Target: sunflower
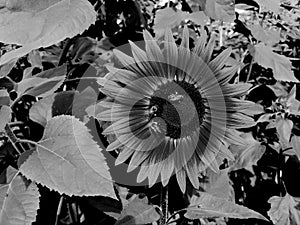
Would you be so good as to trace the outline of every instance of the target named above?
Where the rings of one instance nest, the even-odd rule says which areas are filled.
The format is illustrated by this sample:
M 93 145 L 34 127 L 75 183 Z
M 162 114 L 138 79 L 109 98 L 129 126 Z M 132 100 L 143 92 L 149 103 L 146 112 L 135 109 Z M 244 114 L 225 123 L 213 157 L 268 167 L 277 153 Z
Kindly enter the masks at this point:
M 135 44 L 130 41 L 130 47 L 133 57 L 115 49 L 114 53 L 124 67 L 120 69 L 108 67 L 109 73 L 101 81 L 103 93 L 107 95 L 109 100 L 105 100 L 100 103 L 106 109 L 97 116 L 100 121 L 109 121 L 111 125 L 102 132 L 106 135 L 116 135 L 115 140 L 107 146 L 107 151 L 117 151 L 116 164 L 128 162 L 128 172 L 140 167 L 136 182 L 141 182 L 147 178 L 150 187 L 159 180 L 164 186 L 168 184 L 170 177 L 175 174 L 180 188 L 185 193 L 187 178 L 195 188 L 199 188 L 199 173 L 209 167 L 217 172 L 219 168 L 216 157 L 223 159 L 227 158 L 233 160 L 233 156 L 226 146 L 231 143 L 243 144 L 233 129 L 253 126 L 252 118 L 242 113 L 245 109 L 252 106 L 251 102 L 245 101 L 240 99 L 251 87 L 247 84 L 228 84 L 238 69 L 239 65 L 227 66 L 227 61 L 231 53 L 231 49 L 224 50 L 219 55 L 212 59 L 212 54 L 214 47 L 214 38 L 207 39 L 207 35 L 203 32 L 191 52 L 189 45 L 189 33 L 186 26 L 183 31 L 181 44 L 177 46 L 170 30 L 166 30 L 163 41 L 159 44 L 148 31 L 143 32 L 145 43 L 145 51 L 141 49 Z

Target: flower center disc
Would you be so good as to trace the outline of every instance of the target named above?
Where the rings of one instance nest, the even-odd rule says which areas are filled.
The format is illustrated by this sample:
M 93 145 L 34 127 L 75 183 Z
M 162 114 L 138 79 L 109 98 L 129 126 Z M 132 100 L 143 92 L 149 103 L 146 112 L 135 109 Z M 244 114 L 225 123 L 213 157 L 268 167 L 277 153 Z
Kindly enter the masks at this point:
M 199 127 L 202 122 L 204 116 L 205 108 L 204 104 L 199 91 L 191 84 L 183 81 L 181 82 L 177 82 L 173 81 L 162 85 L 156 90 L 151 98 L 150 103 L 150 109 L 151 119 L 158 117 L 162 118 L 166 122 L 167 128 L 167 136 L 174 138 L 178 138 L 183 135 L 186 136 L 192 133 L 195 129 Z

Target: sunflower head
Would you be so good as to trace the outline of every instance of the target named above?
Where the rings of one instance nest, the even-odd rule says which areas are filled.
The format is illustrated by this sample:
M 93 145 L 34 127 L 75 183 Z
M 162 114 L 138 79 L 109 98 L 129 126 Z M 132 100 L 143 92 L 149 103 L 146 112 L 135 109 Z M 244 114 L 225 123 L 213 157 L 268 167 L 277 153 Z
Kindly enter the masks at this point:
M 226 147 L 228 143 L 238 143 L 242 142 L 233 130 L 237 128 L 248 127 L 253 125 L 252 119 L 241 112 L 251 106 L 250 102 L 240 100 L 240 96 L 244 95 L 250 87 L 246 84 L 228 84 L 240 66 L 228 66 L 226 63 L 231 53 L 231 49 L 227 49 L 213 59 L 214 39 L 210 38 L 208 42 L 206 33 L 202 32 L 201 36 L 197 41 L 194 48 L 190 51 L 188 29 L 184 27 L 181 44 L 177 46 L 170 30 L 166 31 L 161 48 L 156 40 L 148 32 L 144 30 L 145 52 L 130 41 L 130 46 L 133 57 L 129 56 L 118 50 L 113 51 L 123 65 L 122 69 L 108 67 L 109 72 L 102 81 L 103 91 L 109 98 L 101 103 L 106 109 L 98 115 L 98 119 L 112 123 L 104 131 L 105 135 L 114 134 L 117 138 L 107 147 L 107 151 L 118 151 L 117 164 L 129 161 L 128 172 L 140 167 L 136 181 L 140 182 L 148 178 L 150 187 L 159 180 L 165 186 L 169 181 L 170 177 L 175 174 L 181 190 L 185 193 L 187 177 L 196 189 L 199 185 L 198 175 L 209 166 L 217 172 L 219 168 L 215 157 L 233 159 L 231 152 Z

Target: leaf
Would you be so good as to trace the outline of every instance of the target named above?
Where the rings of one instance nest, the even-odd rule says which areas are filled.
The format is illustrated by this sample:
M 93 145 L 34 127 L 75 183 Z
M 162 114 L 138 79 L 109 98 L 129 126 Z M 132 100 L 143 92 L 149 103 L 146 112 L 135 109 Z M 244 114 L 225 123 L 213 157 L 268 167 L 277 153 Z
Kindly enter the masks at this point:
M 30 88 L 25 90 L 23 93 L 21 88 L 21 90 L 18 89 L 18 93 L 20 93 L 20 95 L 30 95 L 36 97 L 43 97 L 47 96 L 51 94 L 60 87 L 65 79 L 65 76 L 60 76 L 62 77 L 54 77 L 49 79 L 45 78 L 42 78 L 34 77 L 26 79 L 23 84 L 27 85 L 28 83 L 30 87 Z M 25 86 L 20 86 L 23 87 Z
M 17 91 L 19 96 L 21 96 L 25 94 L 35 96 L 44 97 L 49 95 L 59 88 L 65 79 L 66 75 L 66 65 L 62 66 L 54 69 L 52 69 L 49 71 L 44 71 L 33 77 L 28 78 L 24 79 L 19 83 L 17 85 Z
M 72 49 L 71 54 L 70 52 L 70 57 L 71 57 L 73 62 L 78 62 L 79 59 L 84 57 L 95 45 L 95 43 L 93 39 L 88 37 L 80 37 L 78 38 L 77 38 Z
M 209 181 L 203 185 L 204 188 L 206 192 L 214 196 L 222 198 L 229 200 L 232 187 L 230 184 L 230 182 L 228 174 L 228 169 L 226 169 L 220 170 L 220 173 L 216 173 L 209 168 L 207 170 L 206 176 L 208 176 Z
M 32 148 L 28 150 L 27 150 L 20 155 L 17 161 L 18 168 L 20 168 L 20 167 L 28 158 L 35 150 L 36 152 L 36 148 Z
M 41 56 L 39 52 L 40 51 L 34 50 L 30 52 L 28 56 L 28 60 L 31 65 L 33 68 L 36 67 L 42 69 L 43 69 Z
M 283 97 L 288 95 L 288 93 L 286 89 L 286 86 L 282 85 L 281 82 L 277 81 L 275 84 L 271 85 L 265 85 L 268 87 L 273 91 L 277 98 L 278 97 Z
M 68 37 L 72 37 L 82 32 L 95 22 L 97 14 L 91 4 L 85 0 L 38 0 L 29 0 L 13 1 L 6 1 L 6 6 L 0 10 L 0 41 L 9 44 L 16 44 L 24 46 L 12 51 L 2 56 L 0 60 L 0 66 L 14 58 L 18 58 L 28 53 L 32 50 L 42 47 L 48 47 L 61 41 Z
M 293 126 L 293 122 L 291 120 L 287 119 L 280 119 L 276 121 L 276 129 L 279 137 L 279 141 L 281 145 L 283 148 L 284 149 L 289 146 L 290 139 L 291 133 Z
M 186 19 L 188 19 L 198 25 L 204 26 L 209 20 L 209 16 L 208 18 L 204 13 L 205 12 L 199 11 L 198 12 L 194 12 L 192 13 L 187 15 Z
M 233 0 L 206 0 L 204 11 L 206 15 L 213 19 L 222 21 L 227 22 L 233 22 L 235 18 L 235 1 Z
M 286 106 L 287 106 L 290 113 L 296 115 L 300 115 L 300 100 L 299 102 L 296 98 L 296 86 L 293 86 L 293 87 L 289 93 L 286 97 L 287 97 L 286 102 Z
M 35 183 L 28 181 L 20 175 L 16 175 L 9 184 L 0 185 L 0 224 L 7 225 L 31 225 L 35 221 L 37 213 L 39 206 L 39 199 L 40 195 L 39 194 L 38 189 Z M 15 169 L 15 174 L 17 172 Z
M 100 196 L 94 196 L 92 197 L 84 197 L 83 196 L 82 201 L 86 201 L 89 205 L 95 208 L 101 212 L 103 212 L 109 215 L 118 215 L 116 219 L 115 217 L 116 221 L 119 217 L 122 210 L 122 206 L 120 202 L 114 199 L 106 197 Z
M 260 219 L 268 221 L 265 217 L 258 213 L 246 207 L 236 204 L 225 199 L 214 196 L 204 192 L 200 192 L 200 196 L 196 196 L 194 195 L 191 199 L 190 206 L 186 209 L 187 211 L 184 216 L 189 219 L 199 219 L 205 217 L 227 217 L 231 218 L 244 219 L 253 218 Z
M 53 103 L 55 100 L 55 96 L 58 94 L 53 94 L 51 95 L 46 97 L 33 104 L 29 112 L 29 116 L 31 120 L 42 125 L 43 126 L 45 126 L 49 120 L 53 117 L 52 115 L 52 111 Z
M 257 103 L 252 104 L 250 107 L 249 107 L 245 109 L 242 109 L 241 112 L 247 115 L 251 116 L 259 114 L 265 113 L 263 106 Z
M 71 116 L 64 115 L 52 118 L 46 125 L 43 137 L 37 144 L 37 148 L 20 167 L 20 171 L 30 179 L 57 191 L 61 194 L 83 196 L 90 196 L 101 195 L 116 198 L 113 187 L 113 184 L 109 170 L 101 149 L 92 138 L 86 126 L 77 119 Z
M 254 24 L 248 27 L 251 31 L 251 32 L 255 39 L 256 39 L 260 41 L 265 43 L 266 44 L 271 46 L 279 42 L 280 40 L 280 31 L 277 31 L 264 28 L 260 25 L 258 24 Z
M 274 74 L 274 78 L 281 81 L 298 82 L 299 82 L 294 76 L 294 74 L 292 70 L 292 65 L 289 59 L 286 57 L 273 52 L 271 47 L 267 46 L 262 43 L 258 43 L 260 44 L 255 45 L 253 51 L 249 51 L 255 54 L 252 56 L 254 57 L 254 61 L 258 63 L 260 65 L 266 68 L 270 68 L 272 69 Z
M 158 220 L 159 220 L 160 216 L 158 212 L 156 211 L 155 206 L 150 205 L 149 206 L 147 197 L 140 198 L 139 196 L 136 196 L 129 202 L 127 206 L 125 206 L 121 213 L 121 215 L 115 225 L 140 225 L 152 223 Z
M 278 14 L 279 12 L 280 6 L 280 2 L 281 4 L 280 0 L 255 0 L 260 6 L 260 10 L 263 11 L 273 11 L 273 12 Z
M 10 103 L 10 99 L 9 95 L 6 90 L 0 90 L 0 106 L 5 105 L 7 105 L 7 107 Z
M 293 197 L 288 194 L 287 193 L 284 197 L 272 196 L 268 201 L 271 205 L 271 207 L 268 213 L 274 225 L 296 225 L 300 224 L 300 211 L 295 208 L 297 204 Z
M 96 102 L 97 98 L 97 94 L 95 92 L 92 88 L 88 87 L 80 93 L 76 91 L 68 91 L 56 93 L 46 97 L 40 100 L 34 104 L 31 108 L 29 112 L 30 119 L 44 126 L 46 125 L 47 121 L 49 121 L 53 116 L 58 115 L 66 114 L 67 115 L 73 115 L 81 120 L 87 114 L 85 110 L 86 108 Z
M 7 75 L 8 73 L 9 75 L 9 73 L 16 64 L 17 60 L 16 58 L 15 60 L 13 60 L 1 66 L 0 67 L 0 77 L 3 77 Z
M 245 143 L 245 146 L 235 145 L 231 145 L 230 147 L 230 151 L 234 154 L 236 159 L 234 164 L 231 166 L 231 170 L 236 170 L 244 168 L 248 170 L 252 171 L 252 166 L 257 164 L 257 161 L 261 158 L 264 153 L 266 148 L 259 142 L 254 139 L 251 133 L 243 133 L 240 137 L 244 139 Z
M 172 28 L 178 26 L 184 19 L 189 14 L 186 12 L 184 12 L 180 10 L 175 11 L 171 8 L 168 7 L 168 8 L 161 9 L 157 11 L 154 20 L 154 24 L 153 28 L 156 35 L 161 36 L 164 34 L 164 30 L 167 28 Z
M 63 65 L 51 69 L 45 70 L 35 75 L 35 77 L 44 78 L 50 78 L 63 76 L 67 74 L 67 64 L 63 64 Z
M 208 22 L 209 18 L 202 12 L 199 12 L 189 13 L 179 10 L 176 11 L 171 8 L 163 8 L 165 9 L 158 10 L 155 15 L 154 24 L 153 28 L 156 35 L 157 36 L 159 37 L 164 35 L 165 29 L 169 28 L 170 29 L 180 25 L 181 22 L 185 20 L 189 20 L 193 22 L 198 25 L 204 25 Z
M 291 139 L 291 144 L 293 148 L 293 149 L 297 156 L 300 161 L 300 138 L 299 136 L 295 136 L 295 134 Z
M 11 108 L 5 105 L 2 105 L 0 109 L 0 132 L 5 129 L 6 124 L 10 122 L 11 120 L 11 112 L 12 114 Z

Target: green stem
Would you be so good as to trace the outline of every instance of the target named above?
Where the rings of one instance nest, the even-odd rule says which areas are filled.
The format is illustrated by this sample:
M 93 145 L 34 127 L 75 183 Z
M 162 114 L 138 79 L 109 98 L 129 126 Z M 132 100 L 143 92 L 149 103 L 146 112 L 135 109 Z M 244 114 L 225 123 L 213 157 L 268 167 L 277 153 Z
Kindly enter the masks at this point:
M 179 213 L 180 213 L 186 210 L 186 208 L 179 210 L 175 212 L 171 215 L 170 215 L 165 224 L 168 224 L 172 221 L 170 221 L 173 217 Z
M 73 43 L 73 38 L 68 38 L 66 41 L 65 45 L 64 46 L 61 54 L 59 59 L 58 66 L 60 66 L 64 64 L 66 62 L 67 58 L 67 54 L 70 48 Z
M 58 225 L 59 216 L 61 212 L 63 202 L 64 198 L 65 197 L 61 196 L 58 206 L 57 213 L 56 214 L 55 225 Z
M 23 154 L 22 153 L 16 145 L 16 144 L 18 141 L 18 139 L 13 132 L 8 124 L 6 125 L 4 130 L 5 130 L 6 135 L 14 148 L 19 155 Z M 22 145 L 20 145 L 24 153 L 25 152 L 25 148 L 24 150 Z
M 79 78 L 75 78 L 69 79 L 64 81 L 64 83 L 69 82 L 81 80 L 96 80 L 100 78 L 98 77 L 77 77 Z
M 248 74 L 247 75 L 245 83 L 246 81 L 246 84 L 249 80 L 250 76 L 252 72 L 253 65 L 254 61 L 254 58 L 252 57 L 249 68 Z
M 222 47 L 223 45 L 223 23 L 221 20 L 219 28 L 219 46 Z
M 164 187 L 164 186 L 161 185 L 161 191 L 160 202 L 160 206 L 162 211 L 162 215 L 159 222 L 159 225 L 163 225 L 167 224 L 168 218 L 168 185 Z
M 286 193 L 286 188 L 283 180 L 282 179 L 282 170 L 284 163 L 284 157 L 285 157 L 283 153 L 284 153 L 285 149 L 282 149 L 281 147 L 279 154 L 278 166 L 277 171 L 277 176 L 279 188 L 280 191 L 279 194 L 282 198 L 283 194 L 282 190 L 284 190 Z
M 24 143 L 32 144 L 32 145 L 36 146 L 39 144 L 37 142 L 25 139 L 17 139 L 17 142 Z

